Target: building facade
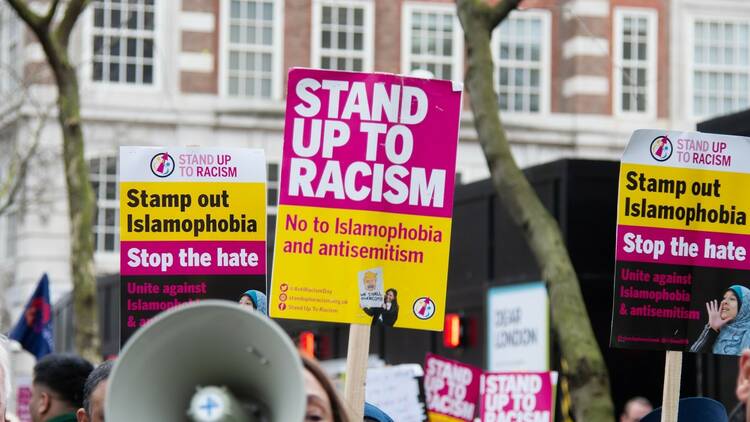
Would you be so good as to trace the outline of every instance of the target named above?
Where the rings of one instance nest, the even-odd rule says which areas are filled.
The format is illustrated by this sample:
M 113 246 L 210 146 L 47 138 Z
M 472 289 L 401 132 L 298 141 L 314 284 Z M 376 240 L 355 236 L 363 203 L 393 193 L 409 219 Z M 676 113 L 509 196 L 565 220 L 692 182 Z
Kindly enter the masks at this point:
M 419 68 L 444 79 L 463 80 L 466 63 L 462 29 L 451 0 L 94 0 L 82 16 L 70 44 L 79 71 L 87 157 L 98 204 L 95 227 L 96 269 L 100 276 L 119 272 L 119 223 L 117 151 L 120 145 L 196 145 L 264 148 L 268 161 L 270 214 L 274 214 L 283 134 L 284 95 L 287 70 L 295 66 L 410 74 Z M 618 159 L 632 130 L 643 127 L 690 130 L 707 117 L 747 108 L 750 91 L 750 1 L 731 0 L 527 0 L 493 33 L 492 44 L 499 107 L 516 159 L 522 167 L 566 157 Z M 43 272 L 50 274 L 53 300 L 71 290 L 66 196 L 60 160 L 61 137 L 54 114 L 55 89 L 41 47 L 5 4 L 0 5 L 0 181 L 12 174 L 12 155 L 39 143 L 20 201 L 0 218 L 0 329 L 14 321 Z M 470 106 L 466 99 L 458 153 L 458 178 L 466 183 L 489 175 L 472 123 Z

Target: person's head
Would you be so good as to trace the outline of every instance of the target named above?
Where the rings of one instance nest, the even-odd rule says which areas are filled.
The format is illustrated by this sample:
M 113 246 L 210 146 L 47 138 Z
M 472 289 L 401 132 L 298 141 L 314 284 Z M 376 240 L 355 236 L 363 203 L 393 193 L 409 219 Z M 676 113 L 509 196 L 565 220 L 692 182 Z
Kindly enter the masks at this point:
M 267 315 L 267 302 L 266 295 L 260 291 L 254 290 L 248 290 L 243 293 L 239 300 L 240 304 L 248 307 L 249 309 L 256 310 L 266 315 Z
M 397 293 L 396 289 L 390 288 L 391 289 L 387 289 L 385 294 L 384 301 L 387 303 L 397 303 Z
M 652 411 L 653 407 L 648 399 L 641 397 L 634 397 L 627 401 L 624 407 L 623 412 L 620 418 L 620 422 L 637 422 Z
M 732 286 L 724 292 L 723 298 L 720 304 L 720 316 L 722 320 L 735 319 L 740 309 L 742 304 L 741 300 L 742 294 L 738 287 L 739 286 Z
M 363 422 L 394 422 L 392 418 L 386 413 L 373 404 L 365 402 L 364 409 L 364 415 Z
M 377 273 L 372 271 L 367 271 L 364 275 L 363 279 L 366 291 L 370 292 L 374 291 L 377 287 Z
M 38 361 L 34 368 L 34 373 L 32 387 L 32 393 L 29 408 L 33 422 L 41 422 L 66 413 L 73 413 L 82 406 L 84 385 L 87 378 L 93 369 L 91 363 L 81 357 L 70 354 L 49 354 Z
M 84 385 L 83 394 L 83 407 L 78 409 L 76 414 L 78 422 L 104 422 L 104 405 L 106 396 L 107 382 L 115 361 L 106 361 L 93 370 L 89 375 Z
M 301 356 L 304 366 L 304 381 L 307 400 L 304 422 L 354 422 L 345 403 L 339 395 L 331 381 L 320 366 L 311 358 L 302 354 Z
M 8 353 L 5 347 L 4 339 L 0 337 L 0 420 L 4 421 L 11 392 L 11 376 Z
M 739 401 L 745 403 L 750 399 L 750 349 L 745 349 L 741 354 L 739 362 L 739 368 L 736 389 L 736 395 Z

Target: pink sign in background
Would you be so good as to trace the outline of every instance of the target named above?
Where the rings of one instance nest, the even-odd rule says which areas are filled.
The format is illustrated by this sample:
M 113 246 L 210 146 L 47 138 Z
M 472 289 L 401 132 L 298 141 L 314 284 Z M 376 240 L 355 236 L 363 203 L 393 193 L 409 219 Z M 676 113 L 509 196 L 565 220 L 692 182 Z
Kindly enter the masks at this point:
M 32 418 L 29 406 L 30 406 L 32 394 L 30 385 L 17 385 L 17 391 L 16 414 L 20 422 L 31 422 Z
M 425 361 L 425 373 L 424 382 L 428 411 L 452 417 L 466 421 L 473 421 L 479 397 L 479 387 L 482 369 L 432 354 L 428 354 Z
M 552 380 L 550 372 L 487 372 L 482 375 L 480 399 L 480 405 L 481 421 L 486 422 L 509 421 L 523 421 L 530 420 L 542 422 L 546 421 L 550 422 L 554 420 Z
M 380 211 L 405 214 L 450 217 L 452 212 L 456 157 L 461 106 L 461 89 L 455 90 L 451 81 L 421 79 L 388 74 L 372 74 L 306 69 L 294 69 L 289 72 L 281 183 L 279 205 L 297 205 L 318 207 Z M 384 170 L 393 165 L 403 166 L 411 175 L 415 168 L 425 169 L 428 180 L 433 169 L 445 170 L 444 199 L 441 207 L 410 205 L 408 200 L 403 203 L 394 204 L 384 200 L 336 198 L 330 193 L 320 197 L 289 194 L 290 163 L 292 159 L 301 157 L 292 148 L 294 121 L 299 118 L 304 120 L 303 145 L 311 145 L 310 135 L 313 119 L 322 120 L 322 133 L 326 132 L 325 125 L 330 121 L 344 122 L 349 129 L 350 137 L 345 144 L 332 149 L 331 157 L 323 157 L 323 146 L 312 156 L 303 158 L 314 163 L 317 172 L 312 184 L 317 187 L 328 161 L 336 161 L 343 175 L 352 163 L 358 162 L 363 163 L 371 170 L 380 164 Z M 350 116 L 340 116 L 349 96 L 348 90 L 335 91 L 339 93 L 331 96 L 330 91 L 321 87 L 299 96 L 296 88 L 299 82 L 308 78 L 321 83 L 326 80 L 346 85 L 347 89 L 357 82 L 364 83 L 367 95 L 358 97 L 357 103 L 367 102 L 371 111 L 375 85 L 382 85 L 389 94 L 392 86 L 420 88 L 426 95 L 427 101 L 426 115 L 422 121 L 412 124 L 389 121 L 384 113 L 380 116 L 364 116 L 374 120 L 363 120 L 360 114 L 355 113 Z M 405 163 L 393 163 L 387 157 L 386 151 L 385 134 L 379 136 L 374 160 L 366 160 L 368 134 L 360 129 L 362 123 L 384 124 L 388 131 L 397 125 L 405 126 L 413 136 L 413 150 Z M 295 108 L 308 106 L 311 94 L 318 97 L 320 102 L 319 110 L 315 115 L 303 116 Z M 370 175 L 360 174 L 354 179 L 354 188 L 370 187 L 379 183 Z M 338 98 L 338 109 L 331 118 L 329 114 L 332 98 Z M 396 152 L 403 152 L 401 138 L 397 137 Z M 412 112 L 417 113 L 418 102 L 412 101 Z M 389 189 L 388 180 L 383 180 L 383 192 Z M 410 175 L 402 180 L 408 187 Z

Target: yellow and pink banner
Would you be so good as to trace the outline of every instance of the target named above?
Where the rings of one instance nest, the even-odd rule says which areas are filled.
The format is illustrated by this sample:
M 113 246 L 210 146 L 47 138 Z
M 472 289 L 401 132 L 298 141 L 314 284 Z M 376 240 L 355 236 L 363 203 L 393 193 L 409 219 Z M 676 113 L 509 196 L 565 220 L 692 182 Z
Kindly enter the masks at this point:
M 120 210 L 121 344 L 159 312 L 181 304 L 204 299 L 224 299 L 237 301 L 248 289 L 266 295 L 266 180 L 265 159 L 263 150 L 225 148 L 120 147 Z
M 637 130 L 632 136 L 623 157 L 620 169 L 611 345 L 617 347 L 736 354 L 750 346 L 750 281 L 750 229 L 747 223 L 747 214 L 750 210 L 750 198 L 747 194 L 750 181 L 750 138 L 705 133 L 652 130 Z
M 461 85 L 449 81 L 414 78 L 388 74 L 344 72 L 294 68 L 289 72 L 285 131 L 270 305 L 272 317 L 348 323 L 375 324 L 431 330 L 443 329 L 457 145 L 462 93 Z

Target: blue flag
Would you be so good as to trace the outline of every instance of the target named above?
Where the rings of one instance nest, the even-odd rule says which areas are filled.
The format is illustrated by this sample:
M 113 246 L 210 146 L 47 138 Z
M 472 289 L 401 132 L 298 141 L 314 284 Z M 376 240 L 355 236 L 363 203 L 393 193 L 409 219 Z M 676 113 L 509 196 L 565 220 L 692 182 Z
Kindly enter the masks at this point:
M 38 359 L 54 351 L 52 316 L 49 289 L 49 281 L 46 272 L 42 277 L 35 291 L 26 306 L 15 327 L 10 333 L 9 338 L 18 341 L 24 349 L 33 354 Z

